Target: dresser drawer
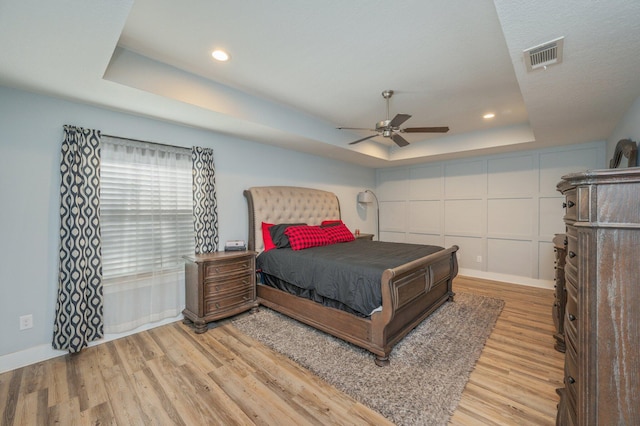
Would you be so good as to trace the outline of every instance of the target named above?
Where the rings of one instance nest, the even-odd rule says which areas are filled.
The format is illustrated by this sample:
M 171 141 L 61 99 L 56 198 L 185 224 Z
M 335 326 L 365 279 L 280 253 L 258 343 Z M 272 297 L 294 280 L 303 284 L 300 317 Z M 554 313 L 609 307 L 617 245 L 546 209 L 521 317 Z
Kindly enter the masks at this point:
M 565 355 L 565 379 L 564 379 L 568 403 L 571 412 L 575 412 L 577 404 L 578 384 L 579 379 L 578 374 L 578 367 L 575 349 L 570 345 L 568 344 Z
M 562 284 L 564 281 L 565 277 L 564 266 L 564 262 L 562 266 L 556 266 L 555 269 L 555 280 L 557 284 Z
M 246 304 L 253 300 L 253 292 L 251 288 L 246 288 L 248 289 L 228 294 L 223 297 L 217 297 L 209 298 L 204 300 L 205 306 L 205 314 L 214 314 L 219 311 L 222 311 Z
M 577 198 L 577 189 L 573 189 L 565 192 L 565 202 L 562 204 L 565 209 L 565 217 L 564 215 L 565 220 L 575 221 L 577 217 L 577 208 L 576 204 Z
M 570 342 L 577 349 L 577 324 L 578 318 L 577 307 L 577 293 L 575 287 L 571 284 L 567 282 L 566 291 L 566 296 L 565 323 L 564 332 L 565 330 L 566 341 Z
M 565 265 L 564 273 L 565 273 L 564 277 L 565 287 L 569 285 L 571 285 L 575 288 L 577 289 L 577 268 L 570 264 L 566 264 L 568 265 Z
M 572 235 L 567 233 L 567 243 L 568 241 L 567 248 L 566 263 L 565 265 L 572 265 L 574 268 L 577 267 L 577 246 L 578 248 L 577 236 Z
M 245 257 L 247 258 L 233 259 L 217 260 L 214 262 L 207 262 L 204 266 L 204 279 L 216 279 L 223 275 L 243 273 L 248 273 L 252 272 L 252 266 L 253 262 L 251 257 Z

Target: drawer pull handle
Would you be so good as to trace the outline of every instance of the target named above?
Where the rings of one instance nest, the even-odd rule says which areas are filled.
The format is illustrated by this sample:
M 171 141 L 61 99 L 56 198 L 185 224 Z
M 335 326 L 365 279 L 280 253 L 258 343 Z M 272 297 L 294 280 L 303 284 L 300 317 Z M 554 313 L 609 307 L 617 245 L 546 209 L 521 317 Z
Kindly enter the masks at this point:
M 567 203 L 565 202 L 563 202 L 562 207 L 565 208 L 567 207 Z
M 570 252 L 568 254 L 570 258 L 574 258 L 576 255 L 576 253 L 572 251 L 568 251 Z
M 217 302 L 216 301 L 215 306 L 218 310 L 220 308 L 220 304 Z
M 216 291 L 220 291 L 220 286 L 218 285 L 215 286 Z
M 566 246 L 568 245 L 568 240 L 566 237 L 563 242 L 565 247 Z
M 573 377 L 569 376 L 568 375 L 567 381 L 568 379 L 569 384 L 573 384 L 575 383 L 575 379 Z
M 572 201 L 568 201 L 568 207 L 571 208 L 575 206 L 575 203 Z
M 220 272 L 220 268 L 218 267 L 215 268 L 216 273 L 219 273 Z
M 569 313 L 568 317 L 570 321 L 575 321 L 576 317 L 573 314 Z

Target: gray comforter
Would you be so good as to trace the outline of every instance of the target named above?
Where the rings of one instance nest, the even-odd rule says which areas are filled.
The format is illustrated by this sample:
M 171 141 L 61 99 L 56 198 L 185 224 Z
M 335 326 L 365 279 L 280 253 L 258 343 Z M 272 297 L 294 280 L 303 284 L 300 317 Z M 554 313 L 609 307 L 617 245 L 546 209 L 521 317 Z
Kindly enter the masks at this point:
M 320 296 L 341 302 L 350 308 L 367 316 L 382 304 L 381 287 L 381 277 L 384 269 L 393 268 L 436 252 L 442 250 L 442 247 L 413 244 L 382 242 L 358 239 L 352 242 L 342 243 L 296 251 L 289 248 L 276 249 L 261 253 L 257 258 L 256 267 L 265 273 L 307 290 L 313 290 Z

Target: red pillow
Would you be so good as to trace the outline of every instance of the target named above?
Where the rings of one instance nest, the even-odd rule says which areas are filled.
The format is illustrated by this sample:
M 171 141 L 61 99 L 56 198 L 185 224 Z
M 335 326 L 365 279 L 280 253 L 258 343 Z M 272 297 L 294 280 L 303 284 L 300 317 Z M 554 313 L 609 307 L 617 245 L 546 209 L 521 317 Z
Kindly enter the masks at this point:
M 262 231 L 264 247 L 264 251 L 268 251 L 272 249 L 277 248 L 276 247 L 273 241 L 270 233 L 269 230 L 274 224 L 270 224 L 268 223 L 262 222 Z
M 345 225 L 341 223 L 333 226 L 324 227 L 323 229 L 328 236 L 336 243 L 343 242 L 347 242 L 354 241 L 355 238 L 352 232 Z
M 326 220 L 322 221 L 321 226 L 323 227 L 328 226 L 332 226 L 340 224 L 343 224 L 342 220 L 338 219 L 334 220 Z
M 303 226 L 291 226 L 286 229 L 285 234 L 288 237 L 292 250 L 300 250 L 313 247 L 329 245 L 333 243 L 333 241 L 327 234 L 324 229 L 318 226 L 311 226 L 305 225 Z

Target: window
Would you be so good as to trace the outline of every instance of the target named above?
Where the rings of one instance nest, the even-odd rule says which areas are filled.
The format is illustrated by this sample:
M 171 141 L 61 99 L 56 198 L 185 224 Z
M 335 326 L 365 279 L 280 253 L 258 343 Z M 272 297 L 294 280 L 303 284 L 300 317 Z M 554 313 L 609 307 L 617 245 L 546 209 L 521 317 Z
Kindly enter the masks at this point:
M 101 151 L 101 227 L 102 235 L 105 333 L 115 333 L 130 330 L 147 323 L 179 315 L 184 306 L 184 264 L 182 256 L 194 253 L 194 246 L 191 150 L 103 136 Z

